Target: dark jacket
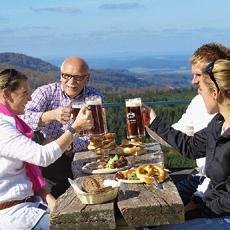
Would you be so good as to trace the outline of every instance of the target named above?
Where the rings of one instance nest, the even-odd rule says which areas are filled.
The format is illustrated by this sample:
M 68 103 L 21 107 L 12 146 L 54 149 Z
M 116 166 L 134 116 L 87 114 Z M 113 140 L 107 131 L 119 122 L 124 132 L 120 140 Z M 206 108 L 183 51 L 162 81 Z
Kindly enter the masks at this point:
M 208 209 L 215 214 L 221 216 L 226 215 L 230 215 L 230 129 L 226 130 L 221 136 L 221 130 L 224 120 L 223 115 L 217 114 L 211 121 L 208 125 L 208 127 L 199 131 L 192 136 L 189 136 L 183 133 L 172 128 L 169 124 L 158 117 L 157 117 L 149 127 L 172 146 L 175 148 L 184 156 L 194 159 L 206 156 L 206 174 L 211 180 L 209 184 L 208 188 L 205 193 L 203 199 L 205 206 L 204 208 Z

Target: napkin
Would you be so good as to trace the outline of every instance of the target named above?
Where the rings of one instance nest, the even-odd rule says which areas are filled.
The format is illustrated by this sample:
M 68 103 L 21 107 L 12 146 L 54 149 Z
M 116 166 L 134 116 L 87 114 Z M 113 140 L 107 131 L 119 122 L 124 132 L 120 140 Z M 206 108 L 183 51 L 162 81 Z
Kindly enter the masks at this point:
M 75 181 L 69 178 L 68 179 L 68 180 L 70 184 L 73 188 L 75 191 L 76 192 L 79 194 L 86 194 L 86 192 L 82 191 L 82 190 L 78 183 Z

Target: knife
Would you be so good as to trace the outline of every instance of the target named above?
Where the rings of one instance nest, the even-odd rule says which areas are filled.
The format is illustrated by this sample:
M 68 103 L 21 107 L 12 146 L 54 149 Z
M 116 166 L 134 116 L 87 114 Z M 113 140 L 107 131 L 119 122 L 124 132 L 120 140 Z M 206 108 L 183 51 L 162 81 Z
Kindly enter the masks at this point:
M 162 183 L 159 183 L 158 180 L 157 176 L 153 176 L 153 177 L 155 181 L 153 183 L 158 189 L 163 190 L 163 186 Z

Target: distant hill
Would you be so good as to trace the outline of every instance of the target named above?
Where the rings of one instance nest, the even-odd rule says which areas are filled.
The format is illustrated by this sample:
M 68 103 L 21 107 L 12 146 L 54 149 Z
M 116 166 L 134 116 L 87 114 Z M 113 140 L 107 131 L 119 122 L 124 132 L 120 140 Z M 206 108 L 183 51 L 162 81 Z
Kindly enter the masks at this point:
M 48 73 L 49 72 L 55 72 L 59 71 L 59 68 L 56 66 L 42 60 L 41 59 L 29 56 L 23 54 L 11 53 L 7 52 L 9 53 L 0 53 L 0 63 L 8 64 L 22 67 L 23 68 L 28 68 L 35 71 L 44 72 Z
M 58 74 L 59 68 L 51 64 L 40 59 L 28 56 L 23 54 L 11 53 L 0 53 L 0 70 L 2 70 L 6 68 L 14 68 L 26 74 L 30 82 L 32 89 L 34 89 L 41 85 L 53 82 L 54 81 L 58 78 Z
M 138 88 L 142 87 L 167 88 L 172 88 L 189 87 L 191 79 L 189 75 L 188 71 L 175 70 L 167 72 L 165 72 L 165 66 L 160 65 L 158 71 L 152 71 L 132 72 L 125 69 L 91 69 L 90 74 L 91 72 L 90 85 L 109 93 L 112 90 L 116 88 Z M 35 89 L 36 87 L 58 80 L 60 75 L 59 67 L 51 64 L 38 58 L 28 56 L 23 54 L 11 53 L 0 53 L 0 70 L 11 67 L 11 68 L 15 68 L 25 73 L 28 77 L 30 81 L 32 88 Z M 157 63 L 153 66 L 157 68 Z M 162 66 L 164 69 L 161 71 Z

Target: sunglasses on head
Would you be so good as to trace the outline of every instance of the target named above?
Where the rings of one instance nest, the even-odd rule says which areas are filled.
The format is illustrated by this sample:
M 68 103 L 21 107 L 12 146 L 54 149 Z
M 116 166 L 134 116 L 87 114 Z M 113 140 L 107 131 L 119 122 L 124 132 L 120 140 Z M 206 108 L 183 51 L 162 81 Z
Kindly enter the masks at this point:
M 213 72 L 212 72 L 214 65 L 215 62 L 213 61 L 214 62 L 210 62 L 206 65 L 205 70 L 205 71 L 209 76 L 211 80 L 212 80 L 215 85 L 218 91 L 219 89 L 219 87 L 214 76 Z
M 81 81 L 85 79 L 88 75 L 89 74 L 83 75 L 74 75 L 63 73 L 61 73 L 62 78 L 64 78 L 66 80 L 70 80 L 72 78 L 77 81 Z

